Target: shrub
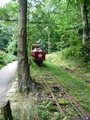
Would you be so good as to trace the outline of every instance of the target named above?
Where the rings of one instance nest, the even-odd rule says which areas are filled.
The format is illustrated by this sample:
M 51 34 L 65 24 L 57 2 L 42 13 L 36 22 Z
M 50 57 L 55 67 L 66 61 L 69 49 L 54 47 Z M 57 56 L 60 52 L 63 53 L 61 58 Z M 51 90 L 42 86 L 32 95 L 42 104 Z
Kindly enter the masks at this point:
M 7 62 L 6 61 L 5 56 L 6 58 L 6 53 L 0 50 L 0 68 L 5 65 L 6 65 Z
M 11 61 L 16 60 L 16 56 L 12 55 L 13 54 L 7 53 L 5 52 L 0 50 L 0 68 L 4 66 L 8 63 L 13 62 Z
M 13 62 L 12 61 L 16 60 L 16 56 L 12 55 L 11 53 L 7 53 L 6 58 L 5 56 L 7 63 Z

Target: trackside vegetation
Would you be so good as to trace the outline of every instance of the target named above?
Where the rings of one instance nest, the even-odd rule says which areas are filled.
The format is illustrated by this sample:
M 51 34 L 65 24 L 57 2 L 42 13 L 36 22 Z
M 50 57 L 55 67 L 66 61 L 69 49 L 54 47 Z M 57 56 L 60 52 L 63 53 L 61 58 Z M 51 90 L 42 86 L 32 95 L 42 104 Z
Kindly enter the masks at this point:
M 46 96 L 48 94 L 47 89 L 48 88 L 44 87 L 42 76 L 42 75 L 45 71 L 47 74 L 52 76 L 58 81 L 65 91 L 67 91 L 81 106 L 85 111 L 87 113 L 89 113 L 90 111 L 90 106 L 89 108 L 90 102 L 90 94 L 89 96 L 90 90 L 90 84 L 89 84 L 83 79 L 82 79 L 74 74 L 71 73 L 67 70 L 66 70 L 64 65 L 67 65 L 63 63 L 63 65 L 61 64 L 63 66 L 60 66 L 60 62 L 58 65 L 54 63 L 55 58 L 51 59 L 53 60 L 52 64 L 48 58 L 52 55 L 50 53 L 50 56 L 48 54 L 47 61 L 44 62 L 43 66 L 39 68 L 35 63 L 31 60 L 32 63 L 31 68 L 32 77 L 34 84 L 36 87 L 33 86 L 31 91 L 28 96 L 26 95 L 19 94 L 17 89 L 17 93 L 15 96 L 15 100 L 16 98 L 18 102 L 15 102 L 17 103 L 13 106 L 12 104 L 12 109 L 14 118 L 17 119 L 22 118 L 22 120 L 26 119 L 25 118 L 33 120 L 68 120 L 73 116 L 73 112 L 75 115 L 75 112 L 73 111 L 68 111 L 68 117 L 62 118 L 61 112 L 60 114 L 56 109 L 55 109 L 53 105 L 53 101 L 49 101 Z M 48 77 L 50 77 L 51 76 L 46 76 L 47 80 L 50 86 L 51 83 Z M 70 66 L 72 68 L 73 68 L 73 64 L 72 67 Z M 63 99 L 62 101 L 59 102 L 63 102 Z M 59 58 L 58 58 L 56 59 L 61 59 Z M 55 52 L 54 55 L 56 54 Z M 68 63 L 67 64 L 68 66 Z
M 85 81 L 80 79 L 80 78 L 75 76 L 75 75 L 68 72 L 61 67 L 60 66 L 58 67 L 57 65 L 49 63 L 50 62 L 46 62 L 45 65 L 46 68 L 55 75 L 58 77 L 56 77 L 57 79 L 64 88 L 64 89 L 70 93 L 78 102 L 79 100 L 79 102 L 84 109 L 88 112 L 90 112 L 89 106 L 90 102 L 89 100 L 90 98 L 90 94 L 89 96 L 90 90 L 90 84 L 86 83 Z

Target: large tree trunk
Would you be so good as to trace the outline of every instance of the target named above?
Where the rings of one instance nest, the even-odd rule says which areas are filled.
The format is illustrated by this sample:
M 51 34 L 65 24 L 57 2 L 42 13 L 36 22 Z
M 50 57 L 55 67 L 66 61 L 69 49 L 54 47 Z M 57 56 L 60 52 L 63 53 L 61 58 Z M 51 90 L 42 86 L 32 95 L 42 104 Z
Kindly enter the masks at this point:
M 18 41 L 18 80 L 19 90 L 20 92 L 24 92 L 28 90 L 29 90 L 30 84 L 31 82 L 32 84 L 30 75 L 29 70 L 28 60 L 27 51 L 27 0 L 19 0 L 19 14 L 18 25 L 19 27 L 18 36 L 19 34 L 18 38 L 19 36 Z
M 82 18 L 83 32 L 83 46 L 82 50 L 83 54 L 84 62 L 88 63 L 90 60 L 90 52 L 89 39 L 89 30 L 88 17 L 87 5 L 86 0 L 84 0 L 81 4 L 81 12 Z
M 83 45 L 84 47 L 88 47 L 89 43 L 89 30 L 88 19 L 88 15 L 86 14 L 88 14 L 87 10 L 87 6 L 86 1 L 85 1 L 81 3 L 81 12 L 82 18 L 83 32 Z

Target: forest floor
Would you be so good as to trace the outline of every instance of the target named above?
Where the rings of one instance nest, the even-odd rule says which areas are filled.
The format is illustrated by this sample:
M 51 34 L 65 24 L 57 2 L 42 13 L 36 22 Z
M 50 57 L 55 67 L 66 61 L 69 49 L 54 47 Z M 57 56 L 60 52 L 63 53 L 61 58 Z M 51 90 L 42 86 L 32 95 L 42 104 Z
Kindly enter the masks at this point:
M 17 89 L 17 83 L 16 86 L 16 90 L 14 94 L 9 98 L 11 102 L 12 112 L 14 120 L 74 120 L 74 116 L 75 118 L 77 116 L 75 111 L 72 109 L 68 109 L 71 108 L 71 107 L 67 100 L 61 98 L 61 96 L 59 96 L 60 98 L 58 99 L 60 103 L 61 104 L 65 107 L 62 108 L 65 109 L 67 111 L 67 115 L 66 116 L 62 116 L 62 115 L 57 109 L 51 98 L 51 96 L 44 82 L 43 81 L 43 77 L 46 79 L 50 87 L 54 86 L 53 79 L 57 80 L 59 83 L 63 88 L 66 91 L 80 104 L 84 111 L 88 114 L 90 114 L 90 81 L 89 83 L 90 78 L 90 74 L 89 70 L 84 69 L 80 68 L 80 65 L 71 65 L 66 62 L 59 59 L 59 61 L 56 56 L 55 59 L 51 58 L 50 54 L 47 58 L 47 61 L 45 61 L 43 66 L 39 67 L 34 63 L 32 61 L 31 70 L 31 76 L 33 80 L 34 84 L 31 91 L 28 96 L 23 94 L 24 95 L 19 94 L 18 90 Z M 58 92 L 55 92 L 56 96 L 58 97 Z M 76 118 L 76 120 L 81 120 L 77 118 Z M 58 65 L 57 63 L 58 61 Z

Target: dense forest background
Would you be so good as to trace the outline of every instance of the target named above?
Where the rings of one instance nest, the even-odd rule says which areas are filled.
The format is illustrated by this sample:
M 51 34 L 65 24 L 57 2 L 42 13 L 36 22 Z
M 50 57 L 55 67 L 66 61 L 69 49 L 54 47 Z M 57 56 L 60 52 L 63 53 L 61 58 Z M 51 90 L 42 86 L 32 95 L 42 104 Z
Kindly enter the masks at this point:
M 89 26 L 90 22 L 89 16 L 90 10 L 90 6 L 88 1 L 82 1 L 76 0 L 78 1 L 68 0 L 54 0 L 56 1 L 50 0 L 28 0 L 28 23 L 27 28 L 28 42 L 27 47 L 28 45 L 28 54 L 30 57 L 30 53 L 31 45 L 36 42 L 40 42 L 42 49 L 48 53 L 57 52 L 55 51 L 60 51 L 61 56 L 65 59 L 69 59 L 84 63 L 89 64 L 90 60 L 90 34 L 89 36 L 90 28 Z M 3 7 L 0 8 L 0 67 L 13 60 L 16 60 L 17 52 L 18 29 L 18 1 L 16 0 L 17 1 L 12 1 L 8 4 Z M 83 24 L 84 19 L 83 17 L 83 13 L 86 13 L 87 23 L 87 29 Z M 83 41 L 85 35 L 83 35 L 85 31 L 87 36 L 86 41 L 86 45 L 84 40 L 84 43 Z M 82 5 L 84 4 L 86 8 L 82 10 Z

